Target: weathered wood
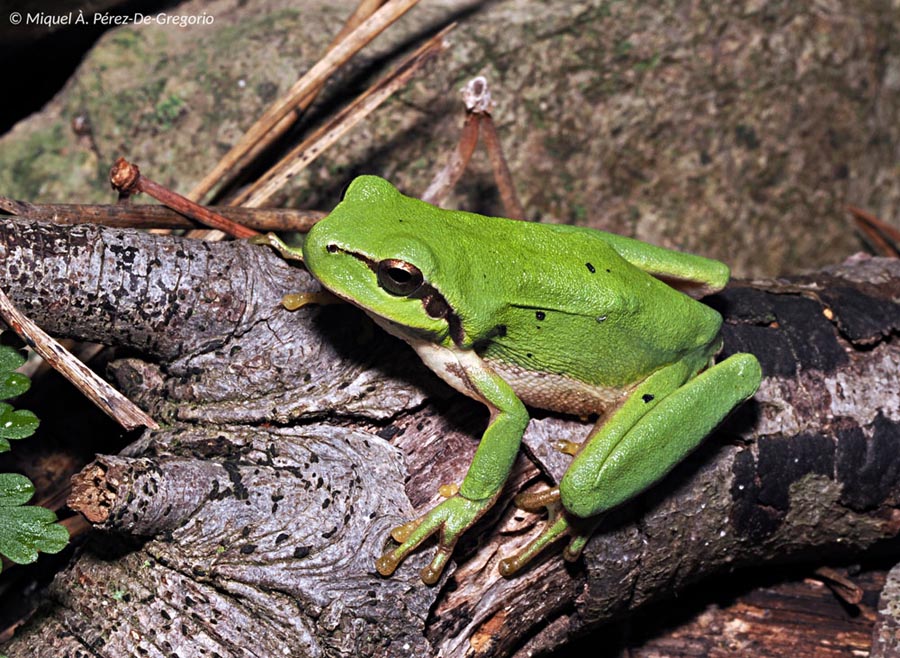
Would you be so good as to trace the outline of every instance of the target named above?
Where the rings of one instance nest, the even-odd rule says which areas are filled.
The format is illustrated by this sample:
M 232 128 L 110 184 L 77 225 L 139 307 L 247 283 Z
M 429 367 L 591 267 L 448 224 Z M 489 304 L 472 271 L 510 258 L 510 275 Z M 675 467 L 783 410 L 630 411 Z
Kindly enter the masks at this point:
M 495 511 L 470 532 L 457 552 L 458 568 L 433 589 L 422 586 L 417 574 L 433 549 L 423 548 L 390 579 L 377 577 L 373 566 L 389 527 L 435 496 L 436 484 L 460 480 L 487 416 L 483 408 L 443 388 L 406 347 L 386 336 L 351 307 L 332 306 L 287 312 L 278 303 L 283 293 L 318 289 L 318 283 L 262 247 L 233 243 L 217 245 L 116 230 L 7 221 L 0 223 L 0 281 L 20 307 L 50 332 L 114 344 L 138 353 L 110 368 L 118 384 L 165 427 L 145 434 L 121 455 L 102 457 L 81 475 L 78 499 L 105 531 L 54 583 L 46 609 L 7 646 L 11 654 L 40 647 L 40 655 L 206 655 L 239 656 L 250 646 L 261 655 L 380 655 L 500 656 L 559 647 L 588 631 L 678 593 L 693 583 L 746 566 L 855 555 L 898 535 L 900 474 L 894 456 L 900 447 L 900 303 L 900 265 L 895 261 L 862 258 L 806 278 L 735 285 L 708 301 L 726 315 L 726 350 L 756 352 L 767 375 L 758 394 L 660 485 L 605 519 L 581 562 L 567 567 L 554 550 L 518 578 L 507 580 L 497 574 L 497 560 L 528 540 L 541 518 L 515 510 L 509 503 L 516 490 L 546 482 L 565 462 L 549 441 L 584 438 L 588 423 L 545 415 L 532 422 L 512 481 Z M 98 548 L 126 535 L 139 541 L 115 559 L 97 557 Z
M 869 571 L 850 577 L 860 589 L 862 599 L 858 605 L 848 605 L 833 593 L 823 582 L 812 577 L 801 578 L 797 569 L 756 569 L 743 576 L 737 575 L 728 582 L 717 584 L 714 593 L 702 585 L 679 596 L 677 604 L 657 604 L 638 615 L 626 625 L 610 628 L 606 640 L 609 650 L 603 658 L 657 658 L 674 656 L 697 658 L 718 658 L 752 656 L 756 658 L 843 658 L 868 656 L 878 595 L 885 582 L 884 571 Z

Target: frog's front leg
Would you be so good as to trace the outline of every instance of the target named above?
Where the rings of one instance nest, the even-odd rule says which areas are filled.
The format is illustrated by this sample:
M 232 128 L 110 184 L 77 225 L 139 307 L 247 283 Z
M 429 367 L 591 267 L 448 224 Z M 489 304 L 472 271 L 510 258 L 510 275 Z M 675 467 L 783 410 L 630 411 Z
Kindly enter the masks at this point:
M 550 510 L 550 519 L 540 535 L 515 556 L 502 560 L 500 568 L 504 575 L 512 575 L 551 542 L 567 534 L 571 538 L 563 556 L 570 561 L 579 556 L 601 514 L 634 497 L 660 480 L 707 436 L 734 408 L 754 394 L 760 382 L 761 372 L 757 359 L 751 354 L 736 354 L 694 377 L 689 362 L 679 362 L 661 369 L 642 382 L 610 417 L 598 422 L 563 477 L 558 488 L 536 494 L 528 494 L 517 499 L 517 504 L 531 511 L 544 505 Z
M 412 343 L 426 363 L 449 383 L 463 392 L 484 402 L 490 410 L 490 421 L 457 494 L 443 501 L 417 519 L 394 529 L 390 535 L 402 545 L 381 556 L 376 562 L 377 571 L 384 576 L 391 575 L 402 560 L 427 538 L 439 532 L 439 546 L 433 560 L 420 574 L 426 585 L 437 582 L 461 534 L 475 523 L 494 503 L 506 481 L 518 451 L 529 417 L 525 407 L 508 384 L 472 351 Z
M 288 245 L 279 237 L 275 234 L 270 232 L 269 233 L 257 235 L 250 238 L 249 242 L 253 244 L 270 246 L 286 260 L 291 260 L 304 261 L 302 247 L 292 247 Z
M 340 299 L 326 290 L 314 292 L 292 293 L 285 294 L 281 300 L 282 306 L 291 312 L 308 305 L 325 305 L 343 303 Z M 291 247 L 272 232 L 251 237 L 249 241 L 253 244 L 270 246 L 286 260 L 294 260 L 303 262 L 303 252 L 301 247 Z

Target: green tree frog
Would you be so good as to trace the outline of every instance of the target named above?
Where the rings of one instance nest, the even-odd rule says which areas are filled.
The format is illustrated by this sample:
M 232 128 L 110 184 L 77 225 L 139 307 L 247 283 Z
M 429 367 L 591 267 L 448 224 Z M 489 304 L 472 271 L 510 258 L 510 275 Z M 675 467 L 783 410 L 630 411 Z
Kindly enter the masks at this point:
M 507 479 L 529 419 L 528 406 L 579 415 L 599 414 L 599 419 L 577 451 L 558 487 L 516 498 L 520 508 L 549 510 L 548 521 L 538 536 L 517 554 L 500 561 L 500 573 L 511 576 L 555 539 L 568 537 L 564 558 L 577 560 L 600 515 L 654 485 L 705 438 L 730 411 L 756 392 L 762 376 L 756 357 L 742 352 L 714 365 L 713 358 L 721 346 L 719 313 L 692 298 L 724 288 L 730 273 L 725 264 L 588 228 L 520 221 L 441 209 L 404 195 L 381 177 L 362 176 L 355 179 L 336 208 L 310 230 L 301 249 L 291 249 L 272 235 L 269 241 L 286 257 L 301 258 L 310 272 L 335 296 L 361 308 L 388 332 L 406 341 L 430 369 L 460 392 L 487 405 L 491 417 L 470 466 L 457 490 L 423 515 L 391 531 L 398 544 L 375 561 L 378 572 L 389 577 L 402 560 L 430 536 L 438 534 L 437 554 L 420 575 L 425 583 L 436 584 L 460 536 L 494 504 Z

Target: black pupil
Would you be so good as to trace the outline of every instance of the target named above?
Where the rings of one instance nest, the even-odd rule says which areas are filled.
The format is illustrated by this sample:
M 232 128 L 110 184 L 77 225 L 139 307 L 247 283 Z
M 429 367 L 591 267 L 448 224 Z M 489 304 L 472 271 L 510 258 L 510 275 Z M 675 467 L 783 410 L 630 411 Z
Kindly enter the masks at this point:
M 387 270 L 388 276 L 396 283 L 401 286 L 407 284 L 412 280 L 413 276 L 410 272 L 400 268 L 391 268 Z
M 422 274 L 415 266 L 399 261 L 392 261 L 388 260 L 380 262 L 377 271 L 379 285 L 388 292 L 392 294 L 405 296 L 413 293 L 420 288 L 423 282 Z

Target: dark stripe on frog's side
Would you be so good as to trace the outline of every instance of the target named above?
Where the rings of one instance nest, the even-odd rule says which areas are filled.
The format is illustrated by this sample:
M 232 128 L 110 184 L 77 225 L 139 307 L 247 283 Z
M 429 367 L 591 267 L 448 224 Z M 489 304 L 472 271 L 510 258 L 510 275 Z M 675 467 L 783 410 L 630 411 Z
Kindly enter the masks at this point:
M 419 290 L 410 297 L 415 298 L 420 298 L 427 314 L 434 319 L 442 318 L 447 321 L 450 336 L 457 347 L 462 347 L 465 337 L 464 331 L 458 315 L 454 312 L 441 293 L 428 283 L 423 283 Z

